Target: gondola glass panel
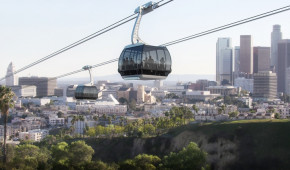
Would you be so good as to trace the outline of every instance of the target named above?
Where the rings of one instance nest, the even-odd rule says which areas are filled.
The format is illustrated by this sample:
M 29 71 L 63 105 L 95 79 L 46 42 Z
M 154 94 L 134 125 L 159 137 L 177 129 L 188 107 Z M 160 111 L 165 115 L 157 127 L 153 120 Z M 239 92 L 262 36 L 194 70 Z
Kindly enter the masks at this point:
M 166 47 L 158 46 L 151 46 L 142 44 L 140 45 L 126 47 L 121 54 L 119 61 L 119 67 L 118 71 L 124 79 L 153 80 L 165 79 L 171 71 L 171 58 L 169 53 Z

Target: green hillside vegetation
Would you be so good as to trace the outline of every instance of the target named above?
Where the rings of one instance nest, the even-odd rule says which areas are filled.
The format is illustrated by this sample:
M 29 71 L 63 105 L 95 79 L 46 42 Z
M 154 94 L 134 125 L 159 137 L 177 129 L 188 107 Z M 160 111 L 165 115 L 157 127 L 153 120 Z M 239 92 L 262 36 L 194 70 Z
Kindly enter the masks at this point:
M 43 141 L 39 143 L 23 142 L 18 146 L 14 146 L 8 145 L 8 169 L 96 169 L 177 169 L 187 169 L 194 166 L 194 169 L 273 169 L 289 169 L 290 165 L 290 134 L 290 120 L 242 120 L 239 121 L 203 123 L 187 124 L 172 128 L 166 133 L 159 136 L 146 135 L 142 137 L 131 136 L 131 137 L 109 135 L 104 137 L 94 137 L 84 136 L 80 138 L 49 136 Z
M 142 138 L 125 138 L 99 139 L 87 139 L 86 141 L 95 151 L 93 158 L 95 160 L 102 160 L 107 162 L 120 161 L 130 158 L 143 153 L 155 155 L 162 157 L 173 151 L 178 151 L 180 150 L 192 141 L 197 143 L 200 148 L 208 153 L 207 161 L 213 169 L 288 169 L 290 166 L 289 158 L 290 160 L 290 120 L 240 120 L 242 121 L 220 122 L 186 125 L 171 129 L 168 133 L 158 137 Z

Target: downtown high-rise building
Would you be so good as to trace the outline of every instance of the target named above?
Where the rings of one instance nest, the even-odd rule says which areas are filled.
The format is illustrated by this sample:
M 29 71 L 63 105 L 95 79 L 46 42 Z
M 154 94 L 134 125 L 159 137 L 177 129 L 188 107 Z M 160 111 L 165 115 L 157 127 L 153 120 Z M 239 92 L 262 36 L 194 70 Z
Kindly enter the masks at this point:
M 240 77 L 239 76 L 239 74 L 240 70 L 239 72 L 240 62 L 240 46 L 235 46 L 234 51 L 234 59 L 235 57 L 234 62 L 234 78 Z
M 253 72 L 253 55 L 252 40 L 252 36 L 250 35 L 241 35 L 240 38 L 240 65 L 239 69 L 240 73 L 244 74 L 245 75 L 251 75 Z
M 286 93 L 287 89 L 285 88 L 288 87 L 287 82 L 287 78 L 290 77 L 290 72 L 286 71 L 289 69 L 290 65 L 290 39 L 283 39 L 285 40 L 280 40 L 278 44 L 278 50 L 277 48 L 278 53 L 277 70 L 276 68 L 277 73 L 277 77 L 278 83 L 277 81 L 278 87 L 278 92 L 281 92 Z
M 232 43 L 231 38 L 218 38 L 218 40 L 216 44 L 216 80 L 218 84 L 222 84 L 223 81 L 225 81 L 229 83 L 229 84 L 233 84 L 233 59 L 234 61 L 233 54 Z
M 32 85 L 36 86 L 36 96 L 38 97 L 42 97 L 53 96 L 54 94 L 54 89 L 58 88 L 57 87 L 57 81 L 56 79 L 52 79 L 47 77 L 20 77 L 19 80 L 19 85 Z
M 277 96 L 277 78 L 276 73 L 272 73 L 272 71 L 260 71 L 262 72 L 255 73 L 253 77 L 254 77 L 254 87 L 253 96 L 255 100 L 268 101 L 270 101 L 276 98 Z
M 279 42 L 282 38 L 281 26 L 279 25 L 274 25 L 273 28 L 273 30 L 271 34 L 271 66 L 275 68 L 276 69 L 277 69 L 278 61 L 278 44 Z
M 270 47 L 254 47 L 253 50 L 254 51 L 253 56 L 254 60 L 253 61 L 253 72 L 256 73 L 260 72 L 261 71 L 270 71 Z
M 11 62 L 8 67 L 7 69 L 6 76 L 6 80 L 5 78 L 6 82 L 6 86 L 14 86 L 18 85 L 18 77 L 14 74 L 15 70 L 15 67 L 13 63 Z

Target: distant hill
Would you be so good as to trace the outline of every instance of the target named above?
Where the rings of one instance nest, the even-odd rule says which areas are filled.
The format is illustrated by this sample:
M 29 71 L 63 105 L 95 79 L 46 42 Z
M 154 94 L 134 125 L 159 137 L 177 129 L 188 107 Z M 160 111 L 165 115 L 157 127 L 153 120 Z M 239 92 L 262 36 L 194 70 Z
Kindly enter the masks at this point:
M 95 151 L 94 160 L 100 160 L 108 162 L 114 161 L 116 162 L 131 158 L 141 153 L 153 154 L 161 157 L 173 151 L 179 151 L 191 141 L 195 142 L 204 150 L 208 153 L 207 159 L 213 170 L 214 169 L 233 169 L 237 170 L 241 169 L 261 169 L 265 170 L 270 169 L 289 169 L 290 165 L 290 120 L 244 120 L 240 121 L 224 122 L 216 123 L 194 124 L 180 127 L 173 129 L 168 133 L 159 137 L 145 138 L 123 138 L 101 139 L 86 139 L 86 143 L 92 146 Z

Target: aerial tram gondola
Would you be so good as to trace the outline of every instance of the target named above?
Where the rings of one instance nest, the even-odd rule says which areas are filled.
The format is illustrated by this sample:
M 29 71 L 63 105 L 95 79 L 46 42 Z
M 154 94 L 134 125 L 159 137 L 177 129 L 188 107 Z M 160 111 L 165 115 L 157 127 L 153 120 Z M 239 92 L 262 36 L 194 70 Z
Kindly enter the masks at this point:
M 118 71 L 121 75 L 123 79 L 128 80 L 161 80 L 166 78 L 171 72 L 171 57 L 169 52 L 165 46 L 156 46 L 148 45 L 141 40 L 138 35 L 138 32 L 142 16 L 152 11 L 158 7 L 158 3 L 149 2 L 137 8 L 135 11 L 136 15 L 138 12 L 138 15 L 132 32 L 131 39 L 132 44 L 125 47 L 121 54 L 119 58 L 118 67 Z
M 90 75 L 90 82 L 87 84 L 82 85 L 78 85 L 75 92 L 75 98 L 78 100 L 94 100 L 98 99 L 98 90 L 96 86 L 94 85 L 93 78 L 91 74 L 91 66 L 84 66 L 83 68 L 84 70 L 88 70 Z

